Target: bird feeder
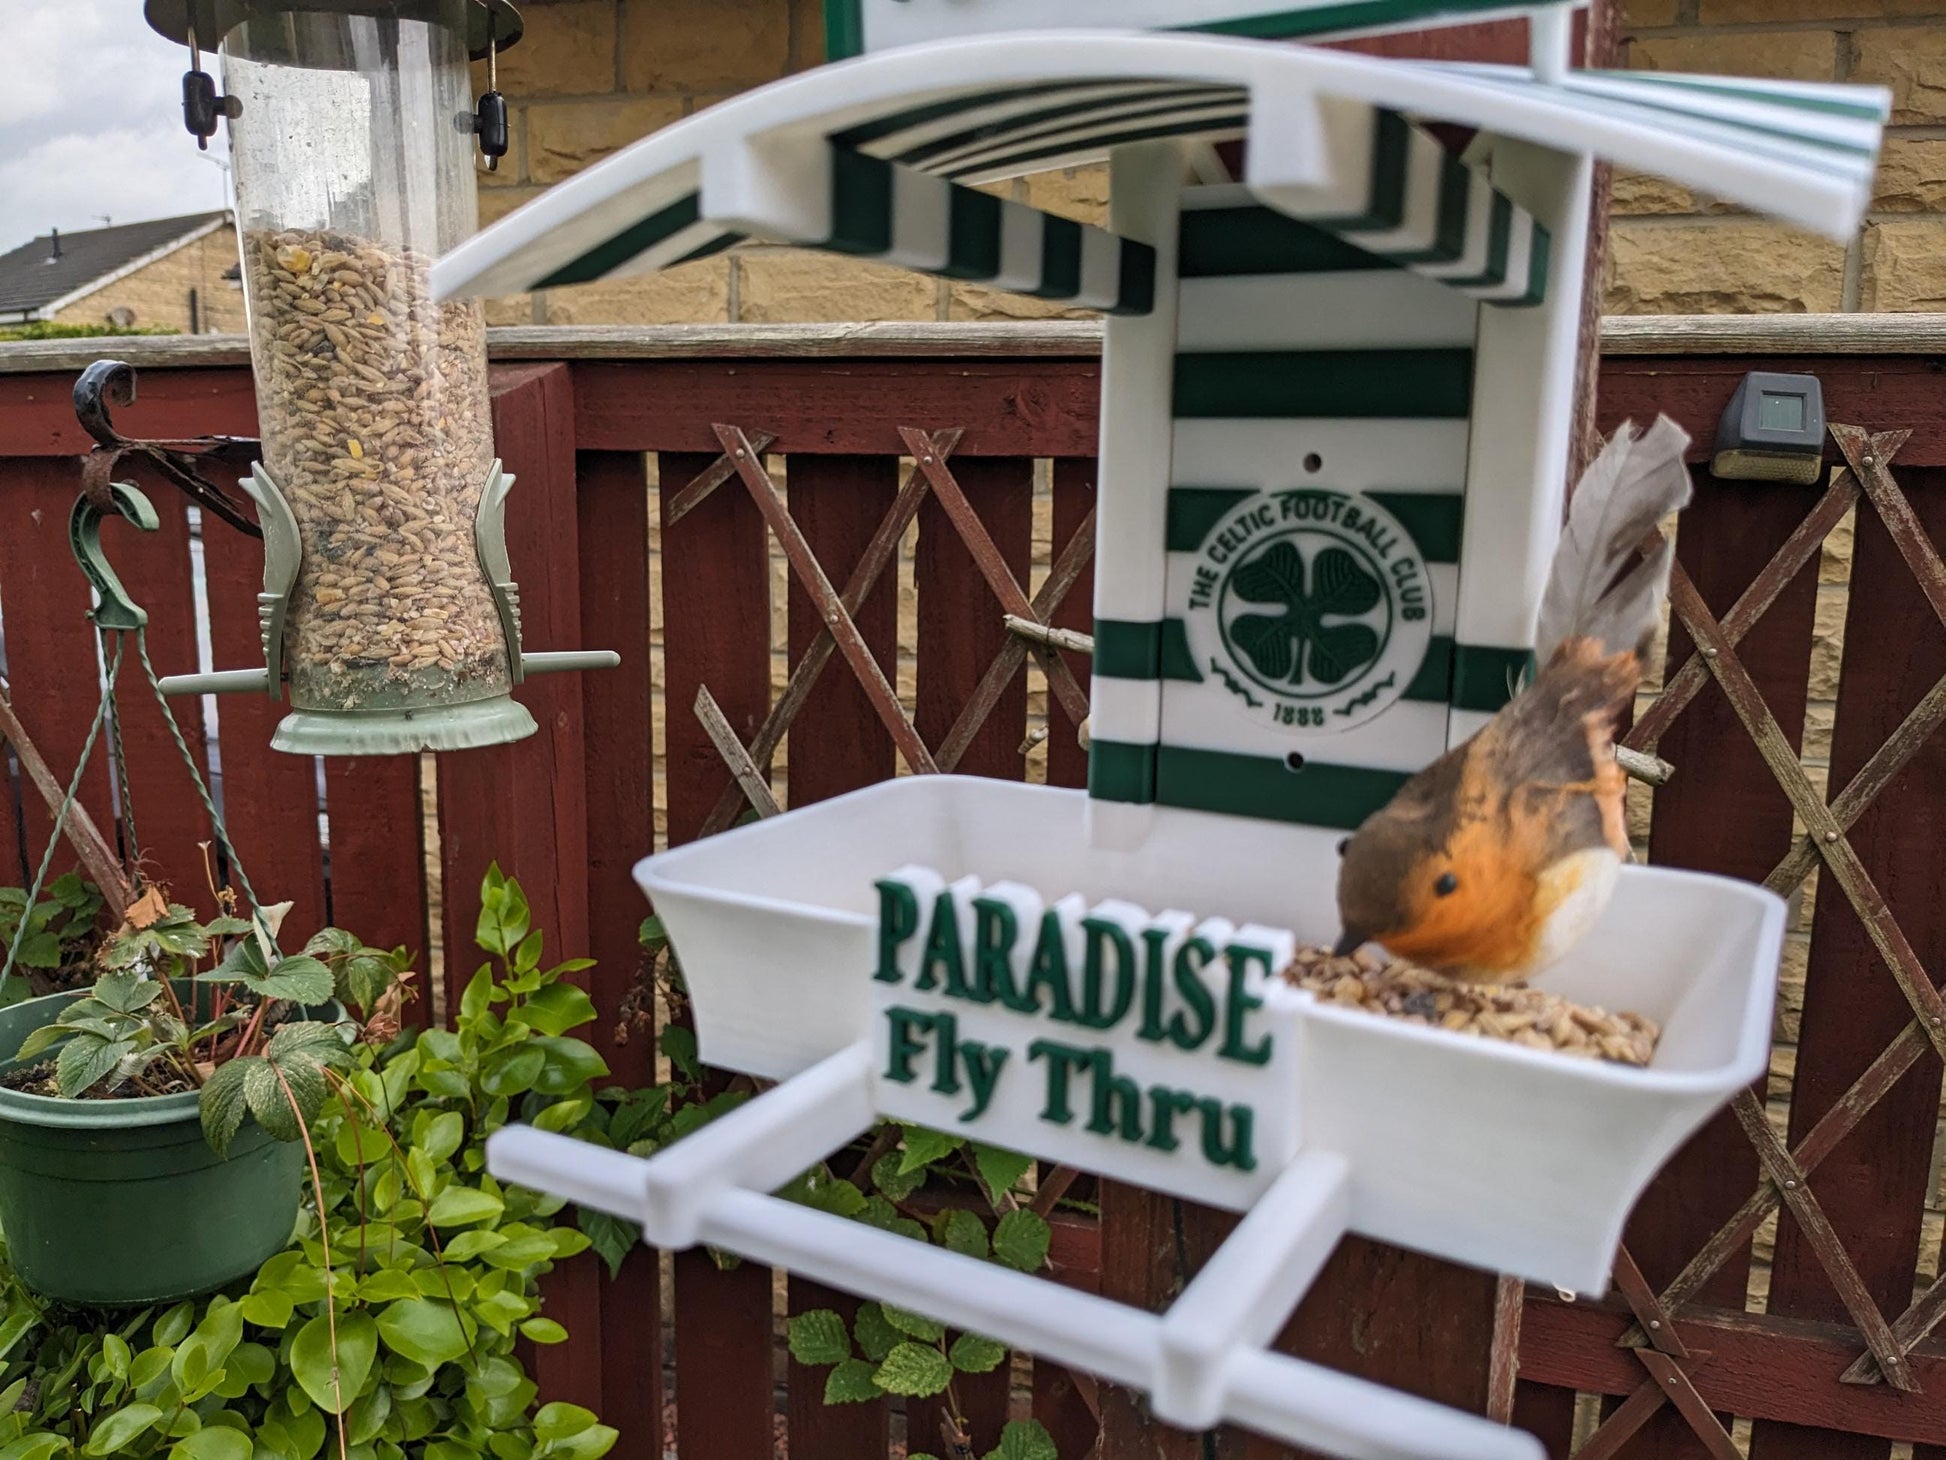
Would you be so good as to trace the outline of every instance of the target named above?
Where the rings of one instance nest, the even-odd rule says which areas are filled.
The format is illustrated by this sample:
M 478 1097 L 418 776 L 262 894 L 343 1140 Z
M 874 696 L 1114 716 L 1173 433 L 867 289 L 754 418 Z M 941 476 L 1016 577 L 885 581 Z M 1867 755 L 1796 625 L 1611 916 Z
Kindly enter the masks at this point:
M 459 749 L 519 739 L 537 728 L 509 691 L 529 672 L 612 665 L 613 654 L 524 654 L 502 523 L 511 478 L 496 459 L 490 426 L 484 318 L 477 300 L 435 302 L 428 279 L 432 259 L 476 230 L 475 151 L 505 153 L 505 105 L 495 91 L 473 103 L 468 56 L 492 57 L 521 36 L 521 18 L 507 0 L 147 0 L 149 23 L 190 48 L 184 119 L 201 144 L 227 119 L 263 456 L 244 486 L 257 505 L 267 560 L 260 604 L 265 668 L 165 680 L 171 693 L 264 689 L 293 706 L 273 736 L 275 748 L 303 754 L 370 754 Z M 201 46 L 221 51 L 223 93 L 201 68 Z
M 1664 1029 L 1646 1069 L 1599 1064 L 1337 1007 L 1275 977 L 1294 946 L 1335 940 L 1336 844 L 1416 772 L 1479 729 L 1520 683 L 1563 514 L 1594 163 L 1610 160 L 1843 240 L 1864 211 L 1890 97 L 1877 89 L 1571 70 L 1568 5 L 1511 7 L 1472 0 L 1141 0 L 1115 9 L 1140 31 L 1085 25 L 1103 6 L 1056 0 L 830 0 L 833 63 L 729 100 L 641 140 L 448 253 L 433 270 L 444 300 L 645 273 L 752 238 L 839 251 L 1105 312 L 1088 791 L 911 775 L 647 858 L 636 871 L 680 955 L 704 1059 L 778 1084 L 646 1162 L 516 1126 L 489 1144 L 494 1173 L 635 1220 L 658 1246 L 710 1243 L 1147 1390 L 1160 1419 L 1194 1429 L 1228 1420 L 1334 1455 L 1529 1460 L 1532 1439 L 1267 1349 L 1345 1231 L 1578 1292 L 1603 1292 L 1626 1215 L 1655 1171 L 1703 1121 L 1765 1070 L 1783 904 L 1757 886 L 1629 865 L 1599 926 L 1546 975 L 1545 988 L 1578 1002 L 1640 1011 Z M 776 1198 L 778 1186 L 889 1116 L 1246 1213 L 1240 1227 L 1165 1314 L 1141 1312 Z M 1531 12 L 1528 67 L 1418 62 L 1287 43 L 1368 28 L 1449 25 L 1516 8 Z M 1112 183 L 1105 228 L 1043 215 L 976 186 L 1054 167 L 1103 163 Z M 1232 176 L 1208 144 L 1248 144 Z

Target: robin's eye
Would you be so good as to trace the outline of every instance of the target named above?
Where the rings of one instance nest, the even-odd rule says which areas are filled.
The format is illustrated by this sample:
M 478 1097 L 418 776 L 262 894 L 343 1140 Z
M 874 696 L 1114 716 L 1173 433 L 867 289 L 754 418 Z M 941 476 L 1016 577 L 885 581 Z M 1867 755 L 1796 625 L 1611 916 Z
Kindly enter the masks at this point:
M 1441 897 L 1449 896 L 1456 891 L 1459 884 L 1456 875 L 1449 871 L 1441 875 L 1434 884 L 1434 892 Z
M 1337 847 L 1338 856 L 1342 857 L 1346 854 L 1351 843 L 1351 838 L 1347 837 L 1338 842 Z

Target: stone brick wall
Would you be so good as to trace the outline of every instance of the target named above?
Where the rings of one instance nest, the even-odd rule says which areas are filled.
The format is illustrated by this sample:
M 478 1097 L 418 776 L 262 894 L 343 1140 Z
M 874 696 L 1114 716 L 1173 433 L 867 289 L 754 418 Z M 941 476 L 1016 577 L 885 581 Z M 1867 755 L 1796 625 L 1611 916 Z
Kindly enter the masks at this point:
M 1731 210 L 1686 189 L 1632 175 L 1617 177 L 1607 296 L 1608 309 L 1618 313 L 1809 312 L 1946 309 L 1946 4 L 1938 0 L 1622 0 L 1627 65 L 1645 70 L 1718 71 L 1771 78 L 1871 83 L 1891 87 L 1897 100 L 1872 210 L 1860 234 L 1846 247 Z
M 1871 218 L 1848 248 L 1726 208 L 1686 189 L 1627 174 L 1618 179 L 1606 304 L 1618 313 L 1946 310 L 1946 0 L 1622 0 L 1627 65 L 1644 69 L 1725 72 L 1762 77 L 1875 82 L 1895 88 L 1899 105 Z M 482 222 L 491 221 L 591 162 L 728 95 L 821 62 L 822 24 L 819 0 L 530 0 L 526 38 L 501 63 L 500 85 L 513 104 L 513 147 L 498 173 L 480 172 Z M 496 323 L 675 323 L 1007 318 L 1060 313 L 1037 302 L 790 249 L 749 247 L 651 278 L 494 302 L 489 317 Z M 1070 216 L 1097 222 L 1105 211 L 1105 181 L 1094 169 L 1045 175 L 1012 185 L 1014 194 Z
M 238 245 L 234 228 L 227 225 L 70 304 L 55 315 L 56 322 L 88 325 L 109 323 L 113 310 L 128 309 L 137 327 L 168 327 L 187 334 L 191 329 L 189 298 L 192 288 L 197 292 L 200 333 L 241 332 L 245 329 L 243 295 L 238 283 L 223 279 L 224 272 L 239 263 Z
M 816 0 L 532 0 L 523 7 L 526 36 L 500 63 L 499 82 L 511 105 L 511 151 L 497 172 L 479 171 L 481 223 L 489 223 L 573 173 L 666 124 L 737 92 L 823 62 L 822 8 Z M 1071 311 L 878 266 L 787 248 L 751 246 L 648 278 L 493 301 L 489 322 L 550 324 L 748 322 L 757 323 L 1046 317 Z M 1105 216 L 1105 182 L 1093 175 L 1054 173 L 1012 186 L 1014 194 L 1091 222 Z M 475 66 L 475 86 L 485 89 L 485 66 Z

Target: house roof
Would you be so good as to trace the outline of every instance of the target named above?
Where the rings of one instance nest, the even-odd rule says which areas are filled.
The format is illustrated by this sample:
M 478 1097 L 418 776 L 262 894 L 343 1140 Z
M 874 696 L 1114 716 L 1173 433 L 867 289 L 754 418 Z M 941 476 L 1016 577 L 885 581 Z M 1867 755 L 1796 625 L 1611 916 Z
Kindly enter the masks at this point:
M 0 314 L 28 314 L 89 290 L 224 223 L 229 216 L 225 210 L 59 234 L 56 256 L 54 235 L 42 235 L 0 257 Z

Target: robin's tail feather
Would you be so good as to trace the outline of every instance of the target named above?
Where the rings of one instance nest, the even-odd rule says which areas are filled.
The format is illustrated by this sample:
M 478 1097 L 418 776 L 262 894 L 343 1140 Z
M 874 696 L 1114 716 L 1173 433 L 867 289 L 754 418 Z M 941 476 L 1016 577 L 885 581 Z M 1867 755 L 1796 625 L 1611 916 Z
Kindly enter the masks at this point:
M 1691 438 L 1667 416 L 1659 416 L 1651 429 L 1638 435 L 1632 423 L 1624 423 L 1580 480 L 1573 494 L 1568 520 L 1553 562 L 1537 625 L 1536 654 L 1545 666 L 1571 638 L 1591 639 L 1606 655 L 1640 652 L 1656 631 L 1666 598 L 1674 548 L 1666 538 L 1648 557 L 1637 559 L 1638 548 L 1663 518 L 1687 505 L 1692 487 L 1683 456 Z

